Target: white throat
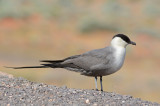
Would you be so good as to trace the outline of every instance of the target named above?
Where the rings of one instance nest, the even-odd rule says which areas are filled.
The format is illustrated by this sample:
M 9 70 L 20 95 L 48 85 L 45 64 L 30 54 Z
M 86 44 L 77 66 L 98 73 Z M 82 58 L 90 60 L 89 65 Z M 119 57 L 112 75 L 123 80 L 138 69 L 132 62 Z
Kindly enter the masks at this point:
M 116 38 L 113 38 L 111 42 L 111 46 L 117 47 L 121 47 L 126 48 L 126 46 L 129 44 L 123 40 L 119 37 L 114 37 Z

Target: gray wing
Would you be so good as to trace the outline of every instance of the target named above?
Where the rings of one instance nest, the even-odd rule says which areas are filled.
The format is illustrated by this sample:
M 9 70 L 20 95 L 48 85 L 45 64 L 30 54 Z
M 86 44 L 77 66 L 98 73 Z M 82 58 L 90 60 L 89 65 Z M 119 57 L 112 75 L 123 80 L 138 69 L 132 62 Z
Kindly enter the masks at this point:
M 114 57 L 113 56 L 113 48 L 109 47 L 105 47 L 107 48 L 98 49 L 90 51 L 78 56 L 78 57 L 72 59 L 68 59 L 60 64 L 71 64 L 76 66 L 80 68 L 78 69 L 83 69 L 78 71 L 81 72 L 81 74 L 91 74 L 96 71 L 101 70 L 106 70 L 106 69 L 111 67 L 109 67 L 110 65 L 108 64 L 111 64 Z M 69 67 L 68 69 L 70 69 Z
M 43 60 L 40 62 L 48 62 L 45 64 L 41 64 L 41 66 L 35 66 L 19 67 L 7 67 L 10 68 L 18 69 L 29 68 L 50 68 L 48 67 L 55 68 L 64 68 L 73 71 L 79 72 L 84 75 L 93 76 L 97 75 L 101 72 L 105 72 L 102 70 L 106 70 L 109 69 L 114 60 L 113 53 L 113 48 L 109 47 L 105 47 L 107 48 L 98 49 L 87 52 L 81 55 L 70 56 L 70 57 L 60 60 Z

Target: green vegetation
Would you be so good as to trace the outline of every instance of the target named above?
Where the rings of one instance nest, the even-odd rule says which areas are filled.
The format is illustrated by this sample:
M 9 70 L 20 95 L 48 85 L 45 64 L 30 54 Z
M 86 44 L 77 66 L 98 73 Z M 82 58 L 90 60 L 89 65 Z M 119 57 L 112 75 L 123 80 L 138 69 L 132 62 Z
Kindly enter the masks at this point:
M 93 17 L 86 17 L 84 18 L 79 21 L 78 28 L 80 31 L 81 32 L 90 32 L 100 30 L 105 30 L 115 32 L 121 31 L 120 27 L 116 26 L 117 25 L 113 25 L 106 23 L 105 23 L 102 21 L 98 20 Z

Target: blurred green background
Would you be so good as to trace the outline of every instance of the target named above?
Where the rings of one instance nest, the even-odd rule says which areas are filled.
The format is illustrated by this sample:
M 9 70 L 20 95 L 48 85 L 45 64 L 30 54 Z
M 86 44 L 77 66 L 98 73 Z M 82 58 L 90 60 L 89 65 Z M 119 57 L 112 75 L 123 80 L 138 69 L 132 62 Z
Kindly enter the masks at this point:
M 2 66 L 21 66 L 40 65 L 39 60 L 53 59 L 62 59 L 69 56 L 83 53 L 90 50 L 103 47 L 110 44 L 110 41 L 115 34 L 122 33 L 128 35 L 131 39 L 137 43 L 137 46 L 128 46 L 126 58 L 124 65 L 118 72 L 109 76 L 103 77 L 104 90 L 110 92 L 114 92 L 126 95 L 132 95 L 132 96 L 155 102 L 160 102 L 160 26 L 160 0 L 10 0 L 0 0 L 0 61 L 1 65 L 0 70 L 7 73 L 12 74 L 16 77 L 23 77 L 31 81 L 38 82 L 60 86 L 66 85 L 67 87 L 72 88 L 91 89 L 95 88 L 94 79 L 95 78 L 83 76 L 73 72 L 67 71 L 63 69 L 31 69 L 17 70 L 5 68 Z

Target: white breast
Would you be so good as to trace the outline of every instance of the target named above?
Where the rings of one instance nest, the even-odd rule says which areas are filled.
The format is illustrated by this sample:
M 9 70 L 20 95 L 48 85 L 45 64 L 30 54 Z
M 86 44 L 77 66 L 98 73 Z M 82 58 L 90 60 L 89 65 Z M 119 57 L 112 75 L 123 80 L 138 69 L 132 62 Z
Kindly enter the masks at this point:
M 126 48 L 122 47 L 115 47 L 115 51 L 116 49 L 114 56 L 115 54 L 115 59 L 114 64 L 115 68 L 114 66 L 115 71 L 118 71 L 122 66 L 123 65 L 126 53 Z
M 123 47 L 113 47 L 115 48 L 114 57 L 115 58 L 113 64 L 112 63 L 112 67 L 109 71 L 108 69 L 106 73 L 108 75 L 114 73 L 119 70 L 122 66 L 123 65 L 126 53 L 126 49 Z

